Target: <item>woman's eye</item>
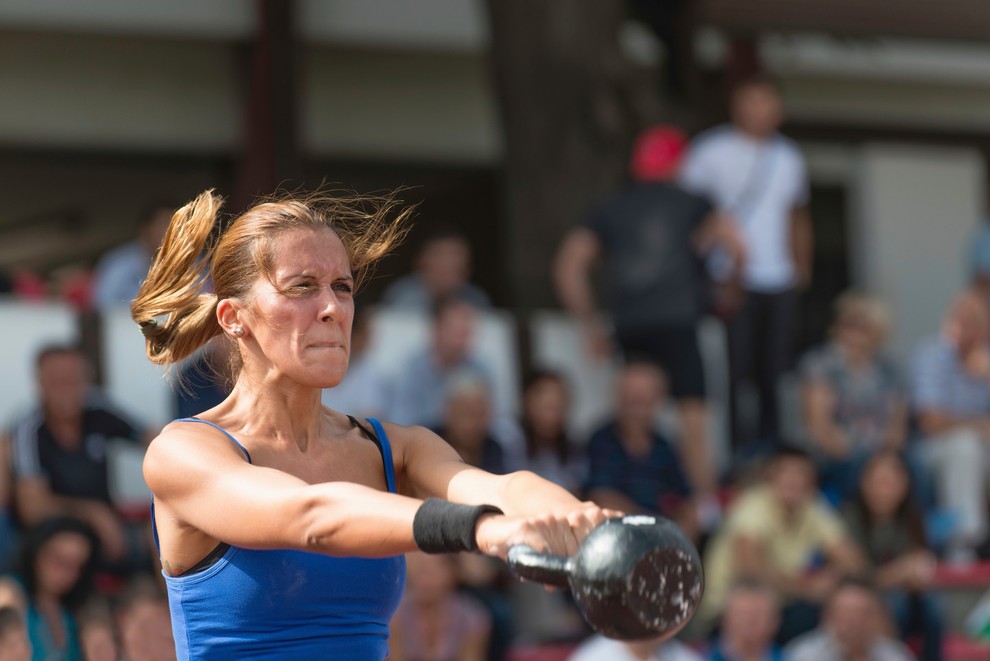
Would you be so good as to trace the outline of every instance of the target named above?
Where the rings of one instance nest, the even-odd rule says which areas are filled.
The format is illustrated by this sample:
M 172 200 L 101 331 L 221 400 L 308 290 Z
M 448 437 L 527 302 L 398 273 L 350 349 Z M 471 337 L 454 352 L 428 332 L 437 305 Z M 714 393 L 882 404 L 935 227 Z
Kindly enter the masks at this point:
M 308 282 L 299 283 L 291 287 L 292 292 L 301 294 L 308 293 L 316 289 L 315 284 Z
M 339 292 L 346 293 L 351 293 L 353 289 L 352 285 L 343 281 L 342 283 L 337 283 L 333 286 L 334 290 Z

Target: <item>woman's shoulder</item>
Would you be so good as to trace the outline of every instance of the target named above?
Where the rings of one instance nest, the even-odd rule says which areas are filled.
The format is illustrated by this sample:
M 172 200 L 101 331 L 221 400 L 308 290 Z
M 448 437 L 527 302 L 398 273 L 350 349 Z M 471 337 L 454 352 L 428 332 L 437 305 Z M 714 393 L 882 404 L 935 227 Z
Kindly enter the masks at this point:
M 251 462 L 247 450 L 228 432 L 221 427 L 211 424 L 201 424 L 192 419 L 178 419 L 167 424 L 148 446 L 143 465 L 146 480 L 153 479 L 159 470 L 175 475 L 175 471 L 192 468 L 198 465 L 208 465 L 214 467 L 234 461 L 243 463 L 246 457 Z

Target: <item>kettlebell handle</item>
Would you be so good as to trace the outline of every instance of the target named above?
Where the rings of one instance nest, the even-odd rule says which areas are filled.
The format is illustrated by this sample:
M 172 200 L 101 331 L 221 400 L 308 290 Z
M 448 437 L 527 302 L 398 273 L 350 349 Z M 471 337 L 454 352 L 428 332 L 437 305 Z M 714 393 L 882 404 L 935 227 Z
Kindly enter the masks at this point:
M 511 571 L 517 576 L 524 579 L 549 585 L 565 588 L 569 587 L 569 578 L 571 571 L 572 563 L 570 558 L 548 553 L 539 552 L 526 545 L 518 545 L 510 548 L 508 552 L 508 565 Z

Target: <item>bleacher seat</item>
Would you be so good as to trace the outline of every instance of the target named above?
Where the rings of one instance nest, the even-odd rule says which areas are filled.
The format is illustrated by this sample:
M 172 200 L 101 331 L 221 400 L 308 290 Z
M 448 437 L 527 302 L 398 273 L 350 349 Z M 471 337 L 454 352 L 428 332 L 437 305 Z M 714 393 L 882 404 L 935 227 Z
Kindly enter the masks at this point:
M 141 423 L 150 427 L 163 425 L 172 419 L 174 408 L 172 387 L 166 379 L 166 368 L 152 364 L 146 356 L 144 339 L 138 327 L 131 318 L 129 308 L 123 307 L 102 314 L 102 324 L 101 351 L 103 359 L 105 391 L 112 402 Z
M 6 426 L 12 418 L 37 403 L 34 364 L 36 354 L 44 345 L 70 343 L 78 340 L 78 328 L 76 316 L 68 306 L 57 303 L 29 303 L 14 301 L 2 301 L 0 305 L 0 364 L 3 373 L 0 382 L 0 425 Z

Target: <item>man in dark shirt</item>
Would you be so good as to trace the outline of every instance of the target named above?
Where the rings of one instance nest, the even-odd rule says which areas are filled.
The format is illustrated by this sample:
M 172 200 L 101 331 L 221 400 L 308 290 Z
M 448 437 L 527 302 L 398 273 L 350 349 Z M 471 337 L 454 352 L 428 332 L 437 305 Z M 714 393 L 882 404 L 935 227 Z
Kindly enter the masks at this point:
M 141 554 L 134 541 L 129 541 L 124 521 L 112 505 L 108 475 L 108 447 L 115 438 L 137 443 L 143 440 L 143 434 L 135 425 L 105 405 L 91 392 L 86 357 L 78 348 L 52 345 L 39 353 L 36 364 L 40 405 L 15 423 L 11 432 L 14 454 L 15 491 L 18 516 L 24 525 L 33 525 L 50 516 L 65 514 L 75 516 L 89 523 L 99 535 L 105 559 L 115 566 L 127 562 L 132 553 Z
M 717 244 L 741 259 L 740 242 L 730 221 L 713 213 L 711 205 L 702 198 L 683 191 L 672 182 L 688 140 L 677 128 L 662 126 L 644 131 L 635 145 L 631 168 L 633 183 L 601 205 L 585 224 L 569 232 L 560 249 L 555 266 L 555 279 L 560 299 L 583 326 L 591 353 L 601 356 L 608 353 L 610 343 L 595 307 L 590 280 L 592 267 L 603 257 L 608 282 L 615 337 L 626 359 L 649 360 L 661 367 L 669 380 L 671 394 L 676 401 L 683 440 L 681 451 L 693 485 L 706 509 L 717 508 L 714 496 L 716 482 L 707 433 L 704 373 L 696 333 L 704 310 L 706 285 L 700 255 Z
M 674 519 L 691 535 L 696 531 L 696 518 L 689 504 L 692 491 L 677 454 L 666 440 L 655 428 L 656 415 L 663 399 L 663 376 L 653 364 L 640 362 L 625 365 L 619 375 L 616 392 L 616 417 L 593 434 L 588 444 L 588 474 L 585 490 L 587 497 L 604 507 L 630 512 L 652 512 Z

